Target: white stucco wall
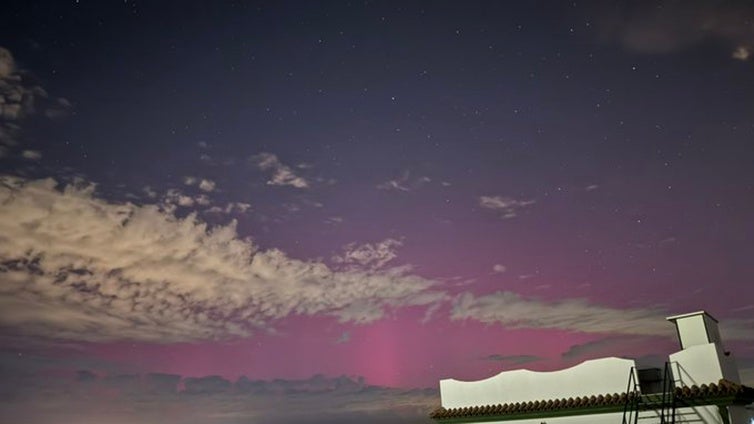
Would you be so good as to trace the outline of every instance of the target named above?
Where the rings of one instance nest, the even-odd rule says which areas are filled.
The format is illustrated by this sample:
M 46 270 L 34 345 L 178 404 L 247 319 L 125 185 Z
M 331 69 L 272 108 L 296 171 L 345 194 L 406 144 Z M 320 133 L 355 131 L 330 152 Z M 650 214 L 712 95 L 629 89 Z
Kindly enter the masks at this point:
M 622 420 L 623 414 L 622 413 L 598 414 L 550 418 L 539 418 L 508 421 L 500 421 L 488 422 L 487 424 L 561 424 L 622 424 Z M 641 420 L 642 424 L 651 424 Z
M 633 360 L 610 357 L 586 361 L 571 368 L 550 372 L 539 372 L 527 370 L 506 371 L 485 380 L 467 382 L 450 379 L 440 380 L 441 404 L 446 408 L 499 404 L 609 394 L 625 392 L 631 369 L 634 365 Z
M 718 407 L 713 405 L 711 406 L 703 406 L 691 408 L 681 408 L 676 411 L 676 423 L 715 424 L 724 424 Z M 744 424 L 742 423 L 730 423 L 733 424 Z
M 710 343 L 708 344 L 693 346 L 672 354 L 669 357 L 676 382 L 676 386 L 687 386 L 716 383 L 724 376 L 719 362 L 717 349 L 715 344 Z
M 669 358 L 673 368 L 674 377 L 676 381 L 676 386 L 688 386 L 714 383 L 716 384 L 723 378 L 735 382 L 740 382 L 740 378 L 733 358 L 725 355 L 720 346 L 713 343 L 694 346 L 675 353 L 671 354 Z

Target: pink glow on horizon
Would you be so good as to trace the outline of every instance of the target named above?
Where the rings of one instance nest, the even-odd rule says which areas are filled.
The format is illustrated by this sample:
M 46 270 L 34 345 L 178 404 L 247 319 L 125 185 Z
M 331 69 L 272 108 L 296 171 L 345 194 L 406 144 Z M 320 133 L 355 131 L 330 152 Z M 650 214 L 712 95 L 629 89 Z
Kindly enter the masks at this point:
M 111 343 L 88 346 L 86 350 L 95 357 L 120 364 L 132 372 L 159 372 L 191 377 L 219 375 L 233 382 L 242 375 L 255 380 L 286 379 L 306 379 L 315 374 L 363 376 L 368 384 L 398 387 L 437 387 L 438 379 L 450 377 L 463 380 L 474 380 L 488 377 L 504 370 L 523 368 L 546 371 L 573 365 L 586 358 L 561 358 L 573 346 L 597 340 L 603 336 L 557 330 L 510 330 L 497 325 L 488 325 L 475 322 L 433 322 L 422 324 L 418 313 L 403 313 L 365 325 L 342 325 L 329 318 L 291 318 L 280 324 L 280 334 L 258 334 L 249 339 L 225 343 L 186 343 L 159 345 L 151 344 Z M 657 341 L 651 339 L 622 344 L 620 354 L 627 356 L 641 356 L 656 346 Z M 489 360 L 490 355 L 509 357 L 533 356 L 541 359 L 523 363 Z M 608 346 L 594 354 L 616 353 Z M 347 341 L 337 341 L 348 332 Z

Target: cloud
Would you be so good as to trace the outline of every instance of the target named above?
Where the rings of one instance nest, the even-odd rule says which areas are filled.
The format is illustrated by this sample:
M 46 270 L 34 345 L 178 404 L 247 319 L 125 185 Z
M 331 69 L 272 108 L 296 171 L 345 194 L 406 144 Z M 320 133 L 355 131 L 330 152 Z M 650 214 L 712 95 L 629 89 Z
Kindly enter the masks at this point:
M 500 264 L 496 264 L 492 266 L 493 273 L 494 273 L 498 274 L 506 272 L 507 268 L 505 265 Z
M 216 187 L 216 183 L 212 180 L 190 176 L 185 176 L 183 179 L 183 183 L 188 186 L 198 186 L 199 189 L 206 192 L 210 192 L 214 191 Z
M 190 207 L 194 205 L 195 200 L 191 197 L 182 193 L 176 189 L 169 189 L 166 193 L 163 199 L 165 209 L 172 210 L 174 205 L 185 207 Z
M 672 334 L 672 328 L 665 322 L 660 311 L 639 309 L 631 310 L 614 309 L 590 304 L 584 299 L 566 299 L 556 302 L 547 302 L 534 299 L 526 299 L 513 292 L 497 292 L 489 295 L 477 297 L 470 293 L 465 293 L 456 298 L 451 314 L 453 320 L 471 319 L 486 323 L 499 323 L 510 328 L 553 328 L 585 332 L 662 335 Z
M 517 200 L 509 197 L 499 196 L 481 196 L 479 199 L 479 205 L 484 208 L 492 210 L 500 213 L 501 218 L 506 219 L 517 217 L 517 211 L 522 208 L 534 204 L 535 200 Z
M 191 378 L 186 378 L 184 381 L 185 393 L 190 394 L 213 394 L 227 392 L 231 387 L 232 383 L 229 381 L 219 376 L 205 376 L 207 377 Z
M 34 150 L 24 150 L 22 153 L 22 157 L 29 160 L 37 160 L 41 159 L 42 155 L 41 152 Z
M 528 328 L 557 329 L 589 333 L 599 333 L 644 336 L 676 336 L 672 326 L 664 318 L 673 314 L 658 308 L 615 308 L 589 303 L 586 299 L 568 298 L 556 301 L 546 301 L 523 297 L 516 293 L 505 291 L 499 291 L 488 295 L 478 296 L 465 292 L 456 297 L 452 307 L 451 320 L 474 320 L 484 323 L 498 323 L 508 328 Z M 754 319 L 730 319 L 721 323 L 721 331 L 726 340 L 754 340 Z
M 596 357 L 611 356 L 622 353 L 642 342 L 646 341 L 647 337 L 635 336 L 612 336 L 580 344 L 572 345 L 566 352 L 562 353 L 561 358 L 569 360 L 583 360 Z
M 342 217 L 336 216 L 331 216 L 333 217 L 328 217 L 324 219 L 323 223 L 330 225 L 337 225 L 343 223 L 344 219 Z
M 399 178 L 390 180 L 377 185 L 376 188 L 382 190 L 388 190 L 408 192 L 416 190 L 420 188 L 432 180 L 426 176 L 414 177 L 412 178 L 409 171 L 404 171 Z
M 181 375 L 161 373 L 149 373 L 143 377 L 143 381 L 145 388 L 148 393 L 173 393 L 177 392 L 178 386 L 182 378 Z
M 94 381 L 97 379 L 97 375 L 94 373 L 88 370 L 80 370 L 76 372 L 76 380 L 80 382 L 87 382 Z
M 0 47 L 0 78 L 7 78 L 12 76 L 15 72 L 15 61 L 10 51 L 4 48 Z
M 59 190 L 52 179 L 31 181 L 16 177 L 1 177 L 0 182 L 0 273 L 4 282 L 0 288 L 0 325 L 19 333 L 60 339 L 93 341 L 127 339 L 165 342 L 246 337 L 259 328 L 271 328 L 277 320 L 293 315 L 333 316 L 342 322 L 362 323 L 380 319 L 387 310 L 409 306 L 428 306 L 445 299 L 446 294 L 436 289 L 436 282 L 410 273 L 410 267 L 382 267 L 390 258 L 395 241 L 383 242 L 387 249 L 361 250 L 347 257 L 348 269 L 334 270 L 321 262 L 295 259 L 278 249 L 260 250 L 251 240 L 237 237 L 235 221 L 223 226 L 211 226 L 191 214 L 181 219 L 157 205 L 109 202 L 96 196 L 94 185 L 68 185 Z
M 215 182 L 211 180 L 206 179 L 202 179 L 199 184 L 199 189 L 206 192 L 211 192 L 215 190 L 216 186 Z
M 103 385 L 113 387 L 123 391 L 134 392 L 142 389 L 140 386 L 140 380 L 139 375 L 133 374 L 119 374 L 117 375 L 111 375 L 105 376 L 102 380 Z
M 15 146 L 20 129 L 15 122 L 32 112 L 35 98 L 45 92 L 41 88 L 29 86 L 19 74 L 13 56 L 9 50 L 0 47 L 0 145 L 4 146 L 5 155 L 11 146 Z
M 46 107 L 44 114 L 47 118 L 52 119 L 61 119 L 67 117 L 71 112 L 73 106 L 71 102 L 64 98 L 59 98 L 54 101 L 50 102 Z
M 150 186 L 146 186 L 142 188 L 142 192 L 149 198 L 153 198 L 152 199 L 157 197 L 157 192 Z
M 115 375 L 98 378 L 92 373 L 93 379 L 78 382 L 76 378 L 44 375 L 30 375 L 16 379 L 4 392 L 12 401 L 0 403 L 0 416 L 11 416 L 27 424 L 98 422 L 129 424 L 156 422 L 171 424 L 228 424 L 258 422 L 273 424 L 342 424 L 356 422 L 384 424 L 432 423 L 427 414 L 440 403 L 438 389 L 394 388 L 367 384 L 364 378 L 356 376 L 329 377 L 320 375 L 298 380 L 280 379 L 270 380 L 254 380 L 243 376 L 234 382 L 219 376 L 193 377 L 183 379 L 183 390 L 177 389 L 181 376 L 151 374 L 146 376 L 130 375 Z
M 751 52 L 749 47 L 742 46 L 738 46 L 733 52 L 731 56 L 732 58 L 744 61 L 748 60 L 751 55 Z
M 176 206 L 180 206 L 186 208 L 190 208 L 197 205 L 202 206 L 210 206 L 212 202 L 211 198 L 205 194 L 191 195 L 186 194 L 176 188 L 171 188 L 166 191 L 162 198 L 161 208 L 165 211 L 172 212 L 176 211 Z M 157 197 L 157 193 L 149 187 L 145 187 L 143 191 L 149 198 L 153 198 Z M 224 209 L 214 206 L 207 209 L 205 212 L 223 212 Z M 234 207 L 235 203 L 229 203 L 226 209 L 228 214 Z
M 55 118 L 65 115 L 71 106 L 70 102 L 62 98 L 50 99 L 48 93 L 41 87 L 31 82 L 29 76 L 21 71 L 17 66 L 12 53 L 6 49 L 0 46 L 0 145 L 2 151 L 1 155 L 7 155 L 10 149 L 18 144 L 20 133 L 18 122 L 29 116 L 35 114 L 42 109 L 48 117 Z
M 533 355 L 507 355 L 493 354 L 487 356 L 482 359 L 486 360 L 500 362 L 504 362 L 511 365 L 519 365 L 538 361 L 543 358 Z
M 621 7 L 613 5 L 604 7 L 597 12 L 598 18 L 597 23 L 600 36 L 604 41 L 617 41 L 628 50 L 640 53 L 657 54 L 678 51 L 709 41 L 721 43 L 727 46 L 735 59 L 744 60 L 748 59 L 748 53 L 754 45 L 754 27 L 749 23 L 754 16 L 754 6 L 749 2 L 715 2 L 700 0 L 688 0 L 658 3 L 651 1 L 636 1 Z
M 203 206 L 207 206 L 211 204 L 211 200 L 210 199 L 207 195 L 201 194 L 194 198 L 194 201 L 198 204 Z
M 377 269 L 382 267 L 397 257 L 396 249 L 403 244 L 401 240 L 389 238 L 380 242 L 371 244 L 369 243 L 358 245 L 354 243 L 348 244 L 341 255 L 337 255 L 332 258 L 333 262 L 340 264 L 345 264 L 362 266 L 366 266 L 373 269 Z
M 350 332 L 346 331 L 344 331 L 335 342 L 337 344 L 342 344 L 347 343 L 350 341 L 351 335 L 350 337 Z
M 307 180 L 295 174 L 291 168 L 281 162 L 275 154 L 263 152 L 249 158 L 261 171 L 271 171 L 272 175 L 267 182 L 268 185 L 283 186 L 291 186 L 297 188 L 308 188 L 310 184 Z
M 251 206 L 249 203 L 237 202 L 228 202 L 224 208 L 218 206 L 214 206 L 206 210 L 205 213 L 216 214 L 224 214 L 228 215 L 233 214 L 243 214 L 250 210 Z

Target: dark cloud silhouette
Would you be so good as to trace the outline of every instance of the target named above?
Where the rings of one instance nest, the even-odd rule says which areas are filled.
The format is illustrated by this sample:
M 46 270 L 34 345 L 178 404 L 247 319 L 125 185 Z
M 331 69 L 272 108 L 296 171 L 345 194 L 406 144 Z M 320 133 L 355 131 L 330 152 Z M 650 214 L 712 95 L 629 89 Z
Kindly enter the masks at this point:
M 647 343 L 652 338 L 640 336 L 610 336 L 601 339 L 590 341 L 585 343 L 572 345 L 566 352 L 562 353 L 561 358 L 568 360 L 584 360 L 597 357 L 610 356 L 626 356 L 627 352 L 643 343 Z M 661 341 L 667 343 L 666 339 Z
M 534 362 L 541 360 L 543 358 L 533 355 L 510 355 L 492 354 L 483 358 L 483 359 L 491 361 L 503 362 L 514 365 L 518 365 L 527 363 Z
M 141 375 L 131 374 L 102 374 L 101 370 L 80 370 L 71 374 L 52 377 L 41 369 L 36 372 L 16 375 L 11 383 L 15 387 L 25 387 L 23 391 L 6 391 L 0 383 L 0 416 L 6 416 L 12 410 L 15 417 L 24 417 L 24 423 L 39 424 L 53 421 L 67 423 L 87 421 L 97 422 L 112 421 L 124 423 L 161 422 L 166 423 L 229 424 L 241 422 L 254 422 L 300 424 L 360 422 L 372 424 L 393 423 L 430 423 L 428 413 L 440 403 L 437 389 L 404 389 L 368 385 L 362 377 L 354 376 L 330 377 L 318 374 L 306 379 L 288 380 L 284 379 L 254 380 L 243 376 L 233 383 L 220 376 L 191 377 L 183 378 L 179 375 L 155 373 Z M 38 408 L 43 403 L 48 407 Z
M 86 370 L 79 370 L 76 374 L 76 380 L 80 382 L 91 382 L 97 380 L 97 375 L 94 373 L 90 371 Z
M 181 377 L 180 375 L 159 373 L 148 373 L 144 378 L 145 387 L 149 392 L 164 393 L 176 393 Z
M 232 387 L 231 382 L 219 376 L 206 376 L 208 377 L 192 378 L 186 378 L 184 381 L 185 389 L 184 393 L 191 394 L 209 394 L 222 393 L 227 391 Z

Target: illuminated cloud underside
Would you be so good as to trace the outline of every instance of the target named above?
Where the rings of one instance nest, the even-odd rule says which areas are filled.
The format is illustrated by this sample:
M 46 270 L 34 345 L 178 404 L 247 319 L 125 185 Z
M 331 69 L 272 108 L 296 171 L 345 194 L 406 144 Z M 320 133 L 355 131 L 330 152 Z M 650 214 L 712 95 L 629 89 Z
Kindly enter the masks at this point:
M 110 203 L 96 197 L 93 185 L 69 185 L 59 192 L 53 180 L 28 181 L 18 178 L 4 177 L 0 190 L 0 253 L 5 281 L 0 298 L 0 324 L 36 335 L 87 340 L 135 339 L 160 342 L 249 336 L 257 328 L 270 328 L 276 320 L 293 315 L 330 315 L 344 322 L 363 323 L 379 319 L 387 309 L 409 306 L 427 306 L 442 300 L 446 295 L 435 289 L 433 281 L 411 274 L 406 266 L 378 270 L 352 267 L 338 271 L 321 262 L 293 259 L 280 250 L 259 250 L 250 239 L 239 239 L 233 222 L 225 226 L 210 227 L 192 214 L 184 218 L 178 218 L 154 205 L 136 205 L 129 203 Z

